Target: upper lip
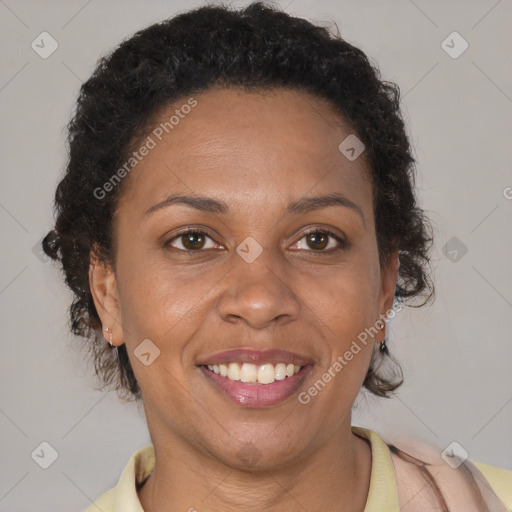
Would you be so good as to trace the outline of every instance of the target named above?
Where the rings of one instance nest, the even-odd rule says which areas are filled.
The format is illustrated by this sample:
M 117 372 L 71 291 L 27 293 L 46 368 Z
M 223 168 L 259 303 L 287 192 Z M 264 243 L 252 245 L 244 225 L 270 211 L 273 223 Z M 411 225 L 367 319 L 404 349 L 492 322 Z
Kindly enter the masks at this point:
M 246 363 L 257 365 L 268 363 L 275 365 L 279 363 L 292 364 L 299 366 L 305 366 L 312 363 L 312 360 L 298 354 L 289 351 L 276 349 L 261 351 L 250 349 L 233 349 L 214 354 L 203 359 L 198 365 L 228 364 L 233 362 Z

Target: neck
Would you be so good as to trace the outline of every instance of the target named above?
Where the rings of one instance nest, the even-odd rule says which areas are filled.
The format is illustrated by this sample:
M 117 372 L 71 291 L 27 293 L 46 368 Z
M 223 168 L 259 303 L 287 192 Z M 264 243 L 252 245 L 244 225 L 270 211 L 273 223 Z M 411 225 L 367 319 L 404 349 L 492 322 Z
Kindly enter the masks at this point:
M 173 510 L 208 512 L 222 510 L 226 512 L 243 510 L 254 512 L 264 511 L 294 512 L 298 509 L 311 510 L 363 511 L 368 493 L 371 468 L 371 454 L 369 443 L 353 434 L 348 426 L 333 436 L 317 450 L 295 464 L 270 470 L 255 471 L 241 470 L 227 466 L 213 457 L 177 440 L 160 442 L 157 435 L 153 437 L 156 459 L 154 470 L 139 491 L 139 498 L 145 512 L 162 512 L 168 510 L 171 503 Z

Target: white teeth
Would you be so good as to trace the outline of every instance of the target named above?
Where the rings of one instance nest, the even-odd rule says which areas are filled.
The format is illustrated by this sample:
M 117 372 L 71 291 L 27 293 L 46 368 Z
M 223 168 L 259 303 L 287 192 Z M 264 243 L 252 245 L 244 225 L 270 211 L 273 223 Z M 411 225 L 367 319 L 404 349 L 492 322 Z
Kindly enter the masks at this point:
M 231 380 L 237 381 L 240 380 L 240 368 L 238 364 L 239 363 L 230 363 L 228 368 L 227 377 Z
M 258 367 L 257 379 L 260 384 L 269 384 L 275 381 L 275 372 L 274 368 L 272 364 L 265 364 Z
M 287 376 L 286 373 L 286 366 L 284 363 L 280 363 L 276 365 L 275 370 L 275 379 L 278 380 L 282 380 Z
M 246 383 L 271 384 L 276 380 L 282 380 L 287 377 L 291 377 L 299 372 L 302 367 L 291 364 L 279 363 L 275 365 L 268 363 L 257 366 L 250 363 L 237 364 L 239 363 L 229 363 L 228 365 L 224 364 L 216 365 L 207 365 L 208 369 L 216 374 L 234 381 L 240 381 Z
M 256 382 L 257 380 L 258 375 L 257 368 L 254 364 L 244 363 L 240 371 L 240 379 L 241 381 L 246 383 L 251 382 Z

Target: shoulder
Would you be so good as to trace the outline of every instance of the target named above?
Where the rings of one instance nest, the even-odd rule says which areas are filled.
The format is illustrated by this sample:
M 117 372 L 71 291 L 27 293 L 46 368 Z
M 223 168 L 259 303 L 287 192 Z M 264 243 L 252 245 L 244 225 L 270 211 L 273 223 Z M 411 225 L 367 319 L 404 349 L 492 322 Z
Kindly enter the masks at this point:
M 485 464 L 474 460 L 473 463 L 487 481 L 494 491 L 510 510 L 512 510 L 512 471 L 505 469 Z
M 132 455 L 123 470 L 116 486 L 102 495 L 83 512 L 117 512 L 142 511 L 142 509 L 137 492 L 137 485 L 143 482 L 153 470 L 155 463 L 155 453 L 153 445 L 149 445 L 140 449 Z
M 98 512 L 99 509 L 102 512 L 114 512 L 114 505 L 115 489 L 111 489 L 105 493 L 91 504 L 88 508 L 83 511 L 86 512 Z
M 418 442 L 395 443 L 390 445 L 391 457 L 395 468 L 397 483 L 401 505 L 405 503 L 416 502 L 419 511 L 422 505 L 435 506 L 444 501 L 449 509 L 470 511 L 486 509 L 500 511 L 512 511 L 512 471 L 507 470 L 466 459 L 457 458 L 442 456 L 443 452 L 438 448 Z

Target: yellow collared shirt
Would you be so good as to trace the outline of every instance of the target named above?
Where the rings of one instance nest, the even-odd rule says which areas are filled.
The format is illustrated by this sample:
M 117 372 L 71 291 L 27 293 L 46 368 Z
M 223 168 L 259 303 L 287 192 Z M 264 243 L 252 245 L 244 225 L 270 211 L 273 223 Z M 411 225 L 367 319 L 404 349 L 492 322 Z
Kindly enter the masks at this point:
M 371 446 L 372 462 L 369 491 L 364 512 L 400 512 L 396 475 L 394 467 L 388 447 L 377 433 L 360 427 L 351 427 L 354 433 L 368 440 Z M 155 456 L 153 445 L 148 445 L 135 453 L 128 462 L 121 475 L 117 485 L 104 494 L 84 511 L 89 512 L 144 512 L 137 495 L 136 484 L 144 481 L 151 473 L 155 464 Z M 502 469 L 475 462 L 472 462 L 484 477 L 490 488 L 502 503 L 504 511 L 512 511 L 512 471 Z

